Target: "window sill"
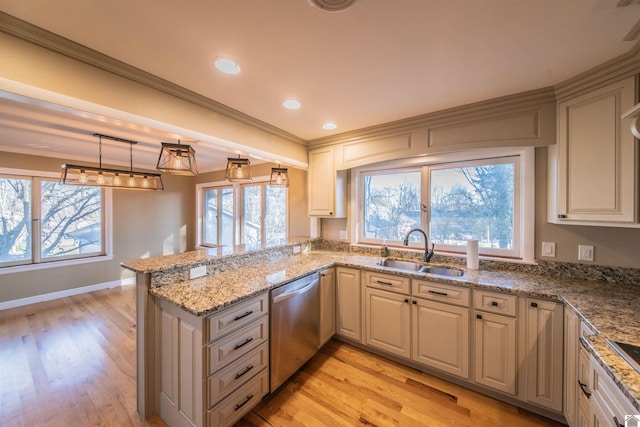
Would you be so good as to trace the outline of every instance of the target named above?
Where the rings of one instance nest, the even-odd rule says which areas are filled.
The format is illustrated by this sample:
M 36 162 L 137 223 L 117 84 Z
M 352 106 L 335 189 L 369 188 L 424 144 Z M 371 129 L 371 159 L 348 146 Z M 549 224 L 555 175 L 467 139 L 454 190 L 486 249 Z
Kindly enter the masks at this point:
M 66 260 L 45 262 L 34 264 L 28 264 L 5 267 L 0 267 L 0 275 L 9 274 L 20 273 L 41 270 L 62 267 L 68 267 L 76 265 L 109 261 L 113 260 L 113 255 L 101 255 L 103 256 L 98 256 L 83 258 Z

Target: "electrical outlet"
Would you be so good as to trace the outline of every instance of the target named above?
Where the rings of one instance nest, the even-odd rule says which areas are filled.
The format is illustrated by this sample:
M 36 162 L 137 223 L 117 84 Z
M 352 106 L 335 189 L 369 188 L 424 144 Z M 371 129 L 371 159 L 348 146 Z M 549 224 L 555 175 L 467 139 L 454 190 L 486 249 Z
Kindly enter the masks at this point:
M 194 267 L 190 269 L 190 279 L 193 279 L 205 276 L 206 274 L 206 267 L 207 266 L 203 265 L 202 266 Z
M 542 256 L 545 257 L 555 257 L 556 242 L 542 242 Z
M 578 261 L 579 260 L 584 261 L 593 261 L 594 259 L 594 246 L 590 245 L 579 245 Z
M 293 254 L 299 254 L 301 251 L 301 246 L 299 245 L 295 245 L 293 248 Z

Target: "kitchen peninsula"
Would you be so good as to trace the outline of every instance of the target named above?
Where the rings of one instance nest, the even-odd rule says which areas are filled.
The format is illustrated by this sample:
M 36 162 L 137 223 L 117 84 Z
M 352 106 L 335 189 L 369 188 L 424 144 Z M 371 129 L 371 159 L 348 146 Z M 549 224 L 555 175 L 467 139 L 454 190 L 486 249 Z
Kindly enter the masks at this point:
M 544 263 L 537 266 L 497 263 L 483 263 L 480 270 L 465 270 L 463 277 L 448 277 L 397 270 L 379 265 L 380 257 L 371 249 L 333 245 L 327 241 L 302 239 L 283 246 L 251 252 L 222 255 L 219 250 L 203 250 L 168 256 L 126 261 L 121 266 L 137 273 L 138 347 L 138 409 L 145 417 L 159 411 L 160 373 L 164 367 L 161 360 L 162 320 L 160 306 L 167 306 L 204 326 L 204 319 L 256 301 L 264 305 L 269 290 L 316 271 L 323 271 L 335 266 L 349 270 L 373 272 L 419 282 L 423 281 L 472 291 L 478 296 L 482 293 L 516 298 L 520 301 L 549 301 L 576 315 L 593 334 L 582 336 L 583 347 L 611 379 L 630 407 L 640 414 L 640 375 L 608 346 L 606 339 L 640 345 L 640 320 L 636 314 L 640 299 L 637 289 L 640 284 L 640 272 L 631 269 L 582 272 L 582 278 L 563 279 L 577 275 L 580 265 Z M 207 418 L 207 404 L 199 402 L 195 416 L 196 425 L 211 425 Z M 195 382 L 193 397 L 203 401 L 207 386 L 207 376 L 199 373 L 202 383 Z M 205 266 L 207 275 L 189 280 L 191 268 Z M 518 404 L 514 396 L 522 400 L 522 390 L 512 395 L 497 396 Z M 416 255 L 411 252 L 391 251 L 394 258 Z M 206 349 L 195 357 L 203 365 L 207 365 Z M 455 264 L 455 258 L 441 257 L 435 263 Z M 594 273 L 600 274 L 600 280 L 585 280 Z M 518 386 L 522 389 L 525 375 L 519 375 Z M 617 276 L 624 277 L 625 283 L 614 283 Z M 555 410 L 555 418 L 561 418 L 561 411 Z M 527 308 L 523 305 L 517 309 L 523 313 Z M 432 369 L 423 366 L 423 370 L 434 373 Z M 526 401 L 521 404 L 527 408 L 532 407 Z M 476 316 L 483 312 L 476 306 Z M 546 414 L 550 412 L 542 408 L 540 412 Z M 487 388 L 488 394 L 497 395 Z M 201 330 L 202 335 L 209 333 Z

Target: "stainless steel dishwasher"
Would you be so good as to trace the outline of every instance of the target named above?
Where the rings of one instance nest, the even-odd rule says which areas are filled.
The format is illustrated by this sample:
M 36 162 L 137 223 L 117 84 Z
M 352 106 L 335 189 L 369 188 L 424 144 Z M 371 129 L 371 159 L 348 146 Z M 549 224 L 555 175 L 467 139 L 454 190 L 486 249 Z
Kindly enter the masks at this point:
M 318 274 L 314 273 L 284 285 L 271 291 L 270 308 L 271 321 L 270 330 L 270 391 L 274 391 L 317 352 L 319 341 L 319 307 Z

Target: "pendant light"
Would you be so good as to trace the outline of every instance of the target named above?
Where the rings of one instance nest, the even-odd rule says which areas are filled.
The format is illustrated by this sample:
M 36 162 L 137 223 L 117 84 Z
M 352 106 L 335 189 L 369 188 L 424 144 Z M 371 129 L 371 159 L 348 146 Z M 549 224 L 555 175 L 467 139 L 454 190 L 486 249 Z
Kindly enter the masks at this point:
M 248 158 L 239 158 L 228 158 L 227 167 L 226 166 L 225 176 L 226 180 L 233 182 L 251 182 L 252 180 L 251 175 L 250 162 Z
M 178 139 L 178 144 L 172 143 L 168 143 L 162 142 L 162 147 L 156 167 L 159 170 L 168 174 L 188 176 L 194 176 L 198 175 L 197 166 L 195 156 L 195 150 L 189 145 L 183 144 L 182 145 Z
M 289 187 L 289 177 L 287 168 L 281 168 L 280 165 L 276 168 L 272 168 L 271 170 L 270 185 L 273 186 Z
M 64 184 L 127 189 L 138 190 L 150 190 L 159 191 L 164 190 L 163 183 L 160 174 L 136 171 L 133 170 L 132 147 L 138 142 L 97 133 L 92 136 L 99 137 L 99 167 L 68 164 L 63 164 L 62 166 L 60 182 Z M 102 151 L 102 138 L 129 144 L 130 148 L 130 169 L 126 170 L 103 168 L 101 159 Z

